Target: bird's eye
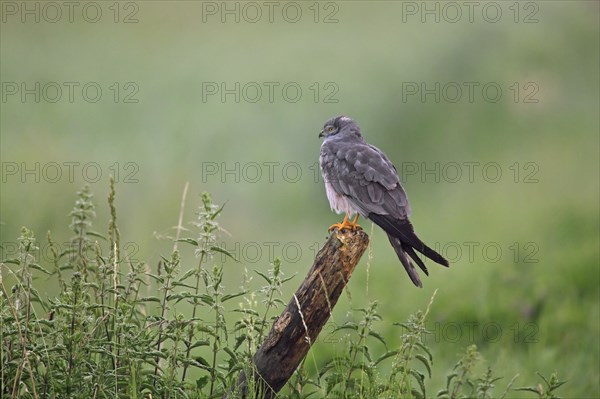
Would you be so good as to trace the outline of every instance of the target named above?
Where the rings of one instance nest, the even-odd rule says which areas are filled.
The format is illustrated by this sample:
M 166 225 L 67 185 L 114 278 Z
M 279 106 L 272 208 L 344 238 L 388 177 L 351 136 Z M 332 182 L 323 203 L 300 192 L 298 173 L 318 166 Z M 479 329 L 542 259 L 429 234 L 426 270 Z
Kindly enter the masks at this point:
M 329 126 L 327 129 L 328 132 L 331 133 L 335 131 L 335 128 L 333 126 Z

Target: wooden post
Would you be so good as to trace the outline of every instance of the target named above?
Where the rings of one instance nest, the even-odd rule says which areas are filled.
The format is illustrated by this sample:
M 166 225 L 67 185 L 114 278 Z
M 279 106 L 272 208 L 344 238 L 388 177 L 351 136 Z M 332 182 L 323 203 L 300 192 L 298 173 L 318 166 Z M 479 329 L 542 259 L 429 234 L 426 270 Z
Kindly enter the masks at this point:
M 286 308 L 274 323 L 270 332 L 254 356 L 253 361 L 255 384 L 260 398 L 271 399 L 285 385 L 307 353 L 330 316 L 334 306 L 349 280 L 354 269 L 368 246 L 368 235 L 363 231 L 334 230 L 324 245 L 317 254 L 312 267 L 299 288 L 289 302 Z M 242 372 L 236 386 L 231 389 L 236 395 L 229 393 L 225 397 L 246 397 L 246 375 Z

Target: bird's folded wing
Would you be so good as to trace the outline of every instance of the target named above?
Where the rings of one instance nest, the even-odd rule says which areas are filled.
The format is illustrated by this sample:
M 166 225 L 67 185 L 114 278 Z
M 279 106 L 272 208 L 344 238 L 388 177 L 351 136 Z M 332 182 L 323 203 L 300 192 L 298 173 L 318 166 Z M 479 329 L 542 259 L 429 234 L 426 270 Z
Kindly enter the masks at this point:
M 410 209 L 405 191 L 401 185 L 395 167 L 383 153 L 375 147 L 362 142 L 324 143 L 321 150 L 321 165 L 325 178 L 339 194 L 346 196 L 364 216 L 373 213 L 384 215 L 389 215 L 399 219 L 405 219 L 410 213 Z

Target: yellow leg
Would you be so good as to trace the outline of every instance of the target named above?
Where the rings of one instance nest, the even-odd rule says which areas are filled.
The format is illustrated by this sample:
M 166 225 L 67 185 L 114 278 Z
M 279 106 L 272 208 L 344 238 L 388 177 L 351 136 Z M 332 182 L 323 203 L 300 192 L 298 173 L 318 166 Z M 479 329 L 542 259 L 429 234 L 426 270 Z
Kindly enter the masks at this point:
M 361 229 L 361 227 L 360 226 L 356 224 L 358 219 L 359 214 L 356 214 L 356 216 L 352 222 L 349 221 L 349 216 L 350 215 L 346 214 L 342 223 L 336 223 L 330 226 L 328 230 L 328 231 L 332 231 L 335 229 L 341 230 L 345 229 L 354 230 Z
M 354 219 L 351 223 L 351 228 L 352 230 L 363 229 L 357 223 L 359 217 L 359 213 L 356 213 L 356 215 Z
M 330 226 L 328 229 L 330 232 L 337 228 L 339 230 L 340 230 L 347 227 L 349 225 L 348 218 L 348 214 L 346 214 L 344 219 L 342 223 L 336 223 Z

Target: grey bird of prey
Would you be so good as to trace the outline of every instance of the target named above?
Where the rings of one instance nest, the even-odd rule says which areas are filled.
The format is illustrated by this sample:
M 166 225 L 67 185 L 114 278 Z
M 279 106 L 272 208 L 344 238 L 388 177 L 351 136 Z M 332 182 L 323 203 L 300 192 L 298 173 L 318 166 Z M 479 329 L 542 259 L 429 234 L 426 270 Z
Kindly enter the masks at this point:
M 332 210 L 339 214 L 346 213 L 343 223 L 331 225 L 330 229 L 356 229 L 361 227 L 356 224 L 359 215 L 372 221 L 386 232 L 390 242 L 411 280 L 418 288 L 423 286 L 411 258 L 427 276 L 429 272 L 415 250 L 439 264 L 448 267 L 449 263 L 445 258 L 422 242 L 417 236 L 409 219 L 411 211 L 405 191 L 401 184 L 395 167 L 385 154 L 377 148 L 365 142 L 358 126 L 352 119 L 346 116 L 338 116 L 327 121 L 318 137 L 324 138 L 320 151 L 320 168 L 325 182 L 326 192 Z M 353 221 L 349 223 L 349 216 L 357 214 Z

